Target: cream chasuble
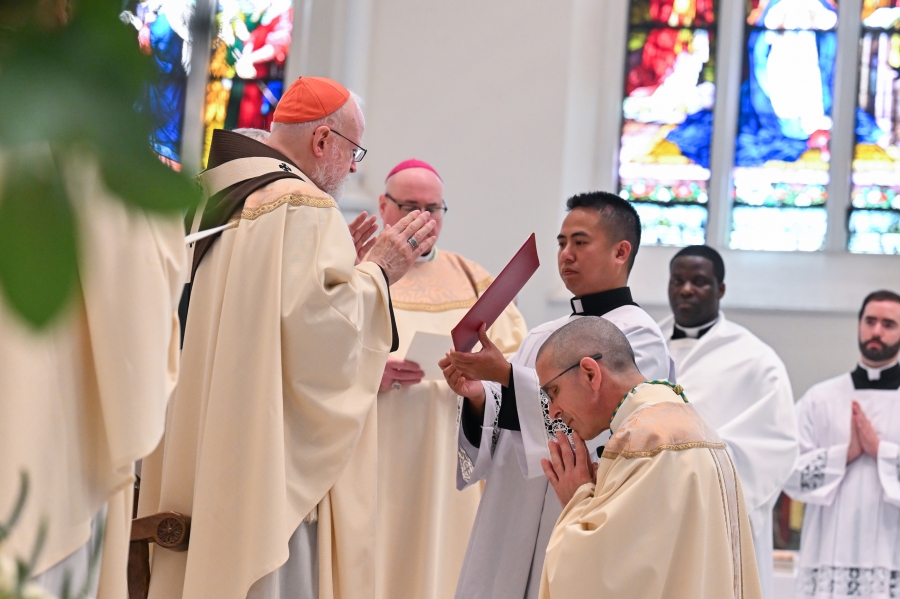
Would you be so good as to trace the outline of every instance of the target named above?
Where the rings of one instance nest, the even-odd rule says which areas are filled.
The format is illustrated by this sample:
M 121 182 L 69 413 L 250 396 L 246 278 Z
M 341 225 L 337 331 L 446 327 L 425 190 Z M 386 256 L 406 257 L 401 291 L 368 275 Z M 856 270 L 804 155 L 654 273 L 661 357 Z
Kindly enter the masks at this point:
M 370 599 L 374 594 L 376 435 L 375 397 L 393 337 L 387 281 L 378 265 L 367 261 L 354 268 L 355 252 L 346 223 L 333 200 L 311 184 L 295 178 L 273 182 L 248 197 L 241 214 L 211 247 L 195 273 L 184 344 L 182 374 L 169 411 L 161 469 L 152 466 L 144 477 L 149 486 L 147 502 L 142 489 L 141 512 L 173 510 L 193 516 L 188 552 L 154 551 L 150 599 L 245 599 L 252 584 L 289 560 L 288 542 L 301 523 L 318 506 L 319 598 Z M 162 471 L 154 482 L 152 471 Z
M 163 434 L 166 406 L 177 376 L 179 329 L 176 312 L 186 264 L 181 218 L 158 217 L 123 205 L 103 185 L 96 163 L 85 155 L 63 159 L 63 180 L 77 218 L 80 259 L 79 287 L 69 307 L 47 331 L 36 333 L 0 304 L 0 519 L 8 517 L 19 488 L 19 471 L 28 472 L 31 487 L 22 517 L 1 550 L 9 558 L 30 556 L 41 519 L 47 523 L 47 537 L 35 571 L 56 570 L 55 565 L 74 565 L 73 580 L 85 579 L 86 559 L 61 561 L 77 552 L 84 556 L 84 547 L 92 533 L 92 520 L 108 506 L 98 597 L 120 599 L 127 596 L 126 569 L 132 510 L 134 462 L 153 451 Z M 61 581 L 63 572 L 54 572 L 47 578 Z
M 660 323 L 678 372 L 678 378 L 693 406 L 701 416 L 723 439 L 740 477 L 754 538 L 754 544 L 764 596 L 769 599 L 773 598 L 773 509 L 779 494 L 792 471 L 797 454 L 797 428 L 792 390 L 786 369 L 775 351 L 743 327 L 726 319 L 720 311 L 716 323 L 699 338 L 686 337 L 672 340 L 674 320 L 671 316 Z
M 456 488 L 457 441 L 456 437 L 457 397 L 444 380 L 425 380 L 417 384 L 378 395 L 378 452 L 377 597 L 381 599 L 409 598 L 424 599 L 449 599 L 453 597 L 470 532 L 481 496 L 481 488 L 476 485 L 459 492 Z M 404 356 L 416 331 L 448 335 L 493 279 L 482 267 L 454 253 L 436 250 L 432 260 L 418 263 L 391 290 L 400 343 L 398 355 Z M 503 353 L 510 356 L 518 347 L 527 332 L 523 318 L 512 303 L 488 331 L 488 335 Z
M 456 592 L 455 599 L 537 599 L 546 546 L 561 509 L 553 489 L 542 474 L 528 478 L 529 471 L 540 471 L 540 456 L 549 457 L 546 409 L 534 367 L 539 348 L 554 331 L 583 314 L 604 317 L 623 332 L 634 350 L 636 363 L 643 376 L 662 379 L 672 376 L 671 360 L 662 334 L 650 316 L 632 302 L 629 289 L 622 288 L 579 298 L 580 312 L 537 326 L 528 333 L 517 352 L 509 360 L 513 367 L 514 395 L 496 383 L 483 383 L 487 399 L 482 419 L 467 427 L 465 404 L 461 402 L 461 424 L 458 428 L 457 488 L 463 489 L 473 485 L 484 486 L 483 495 L 473 527 Z M 518 415 L 522 431 L 509 428 L 503 417 L 505 411 Z M 609 437 L 605 432 L 587 443 L 592 453 Z M 535 431 L 530 441 L 524 429 Z
M 599 462 L 596 484 L 583 485 L 564 509 L 554 529 L 548 545 L 541 582 L 540 599 L 732 599 L 760 599 L 761 593 L 746 508 L 735 468 L 720 437 L 668 385 L 644 383 L 631 392 L 619 408 L 610 426 L 613 433 Z

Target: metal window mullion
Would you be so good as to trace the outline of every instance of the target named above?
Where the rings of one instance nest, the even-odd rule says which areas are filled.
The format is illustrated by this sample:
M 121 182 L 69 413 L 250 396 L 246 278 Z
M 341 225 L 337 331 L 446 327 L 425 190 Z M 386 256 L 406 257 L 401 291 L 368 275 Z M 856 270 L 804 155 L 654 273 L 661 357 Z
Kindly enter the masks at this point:
M 210 63 L 210 50 L 215 32 L 214 18 L 217 0 L 196 0 L 194 16 L 191 22 L 191 69 L 187 79 L 181 141 L 182 171 L 190 175 L 200 172 L 205 131 L 204 114 Z
M 732 200 L 731 174 L 733 165 L 740 104 L 740 90 L 745 40 L 745 3 L 731 0 L 720 0 L 718 17 L 716 62 L 716 93 L 710 163 L 711 175 L 709 186 L 708 216 L 706 238 L 708 246 L 727 248 L 731 228 Z
M 827 252 L 842 253 L 847 250 L 847 210 L 851 203 L 851 183 L 852 165 L 856 140 L 855 135 L 856 113 L 859 95 L 859 62 L 862 0 L 841 0 L 838 5 L 837 50 L 835 69 L 832 137 L 830 144 L 830 180 L 826 205 L 827 225 L 825 248 Z

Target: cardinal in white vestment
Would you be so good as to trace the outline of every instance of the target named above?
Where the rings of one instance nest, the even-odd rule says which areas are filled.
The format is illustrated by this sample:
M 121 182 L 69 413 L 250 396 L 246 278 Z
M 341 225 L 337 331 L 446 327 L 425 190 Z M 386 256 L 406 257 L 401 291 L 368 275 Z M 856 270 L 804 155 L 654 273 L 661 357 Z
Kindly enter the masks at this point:
M 572 445 L 562 431 L 549 444 L 551 458 L 543 461 L 544 471 L 564 508 L 549 541 L 541 579 L 540 599 L 591 599 L 609 597 L 625 599 L 757 599 L 761 596 L 745 503 L 737 473 L 721 438 L 691 407 L 681 386 L 665 381 L 647 381 L 636 368 L 633 353 L 624 334 L 603 318 L 587 317 L 572 322 L 554 332 L 541 347 L 536 363 L 539 379 L 550 400 L 549 412 L 572 428 Z M 594 437 L 606 429 L 613 432 L 597 465 L 592 463 L 582 437 Z
M 747 505 L 764 598 L 773 599 L 773 508 L 782 488 L 792 471 L 797 454 L 797 432 L 792 389 L 785 367 L 775 351 L 743 327 L 727 320 L 718 305 L 725 292 L 725 264 L 718 252 L 707 246 L 688 246 L 677 253 L 670 262 L 669 301 L 673 315 L 661 322 L 660 327 L 668 340 L 669 350 L 675 363 L 679 380 L 700 416 L 721 436 L 738 471 Z
M 674 371 L 662 333 L 650 316 L 634 302 L 626 282 L 640 243 L 641 222 L 632 205 L 612 193 L 596 192 L 574 196 L 566 203 L 569 210 L 558 236 L 558 269 L 565 285 L 576 296 L 572 301 L 572 314 L 532 329 L 509 362 L 484 334 L 480 337 L 484 349 L 477 353 L 452 352 L 442 363 L 446 379 L 461 397 L 457 485 L 461 489 L 486 481 L 456 592 L 457 599 L 531 599 L 537 597 L 545 549 L 561 508 L 542 473 L 541 460 L 548 457 L 546 441 L 566 425 L 550 419 L 534 368 L 537 351 L 551 333 L 573 319 L 588 315 L 606 317 L 625 334 L 635 351 L 638 366 L 651 378 L 674 379 Z M 604 443 L 605 435 L 587 441 L 592 453 Z
M 140 511 L 176 511 L 192 517 L 188 551 L 154 550 L 150 586 L 150 599 L 308 599 L 372 599 L 375 585 L 376 393 L 389 352 L 397 343 L 388 289 L 434 244 L 430 215 L 414 211 L 369 243 L 365 216 L 348 228 L 333 198 L 366 152 L 360 145 L 365 123 L 356 99 L 339 83 L 323 78 L 301 78 L 292 84 L 277 107 L 272 132 L 265 144 L 233 132 L 215 131 L 210 154 L 210 168 L 200 178 L 213 194 L 199 223 L 203 231 L 219 231 L 194 247 L 192 284 L 183 351 L 182 373 L 169 412 L 161 460 L 145 472 Z
M 91 597 L 120 599 L 127 595 L 126 571 L 131 525 L 135 461 L 153 452 L 163 434 L 167 404 L 177 377 L 179 330 L 177 309 L 186 263 L 181 216 L 152 215 L 120 201 L 104 185 L 98 164 L 88 152 L 68 156 L 32 148 L 28 163 L 43 162 L 52 171 L 56 159 L 76 218 L 79 247 L 79 273 L 73 301 L 47 330 L 35 331 L 0 301 L 0 521 L 10 516 L 19 490 L 20 471 L 29 475 L 29 493 L 20 519 L 2 546 L 3 557 L 29 559 L 42 521 L 48 533 L 36 565 L 37 583 L 58 595 L 68 575 L 73 593 L 81 590 L 86 580 L 93 550 L 106 515 L 99 588 L 91 584 Z M 0 186 L 4 166 L 12 169 L 11 152 L 0 152 Z
M 481 494 L 480 486 L 472 486 L 460 492 L 456 488 L 457 441 L 456 437 L 457 397 L 444 380 L 425 376 L 425 364 L 417 364 L 410 355 L 404 360 L 388 359 L 378 398 L 378 496 L 376 542 L 378 567 L 376 598 L 452 599 Z M 452 345 L 449 333 L 493 280 L 479 264 L 436 246 L 390 289 L 399 336 L 398 356 L 405 356 L 417 333 L 446 335 L 446 349 Z M 414 159 L 401 162 L 389 173 L 378 205 L 383 223 L 390 227 L 414 209 L 428 211 L 436 221 L 435 236 L 439 238 L 446 209 L 441 178 L 430 164 Z M 514 304 L 510 304 L 488 331 L 489 338 L 507 356 L 516 351 L 526 332 L 525 322 Z
M 859 336 L 860 362 L 855 370 L 815 385 L 797 403 L 800 446 L 800 456 L 784 490 L 791 498 L 806 503 L 801 535 L 796 596 L 803 599 L 887 599 L 900 596 L 900 366 L 897 361 L 900 350 L 900 295 L 890 291 L 875 291 L 865 299 L 859 317 Z

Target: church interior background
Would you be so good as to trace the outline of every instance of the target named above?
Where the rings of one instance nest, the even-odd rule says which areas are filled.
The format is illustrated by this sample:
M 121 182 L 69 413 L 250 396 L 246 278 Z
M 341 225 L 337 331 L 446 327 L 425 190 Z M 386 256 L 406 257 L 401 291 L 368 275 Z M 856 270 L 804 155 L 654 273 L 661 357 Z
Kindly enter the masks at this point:
M 348 219 L 363 210 L 373 211 L 388 166 L 412 156 L 432 162 L 444 175 L 449 213 L 441 245 L 464 252 L 496 273 L 531 232 L 536 232 L 543 266 L 517 300 L 530 325 L 557 317 L 568 309 L 568 296 L 555 271 L 555 237 L 568 195 L 591 189 L 614 191 L 634 203 L 643 221 L 643 242 L 630 283 L 637 301 L 656 319 L 667 315 L 667 263 L 679 246 L 707 243 L 723 252 L 728 270 L 724 311 L 775 348 L 788 367 L 796 398 L 815 382 L 846 371 L 856 362 L 856 310 L 865 293 L 878 288 L 900 289 L 900 0 L 557 0 L 502 0 L 437 3 L 407 0 L 125 0 L 121 17 L 163 75 L 149 92 L 156 126 L 150 138 L 156 152 L 174 167 L 193 173 L 202 168 L 214 128 L 267 128 L 285 85 L 301 74 L 335 77 L 363 97 L 367 126 L 363 145 L 370 150 L 341 202 Z M 796 548 L 803 506 L 781 502 L 776 508 L 776 547 Z M 261 61 L 250 57 L 264 42 L 273 45 L 275 54 Z M 143 24 L 149 23 L 150 39 L 138 39 Z M 789 562 L 778 575 L 789 579 Z

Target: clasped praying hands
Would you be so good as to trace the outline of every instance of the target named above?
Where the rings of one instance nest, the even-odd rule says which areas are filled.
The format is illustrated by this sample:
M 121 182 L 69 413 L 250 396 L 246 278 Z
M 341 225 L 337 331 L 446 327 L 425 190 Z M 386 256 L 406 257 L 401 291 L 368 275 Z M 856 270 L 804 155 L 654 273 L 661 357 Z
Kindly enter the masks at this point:
M 581 486 L 588 483 L 596 483 L 597 464 L 592 462 L 586 444 L 577 432 L 572 431 L 572 438 L 575 448 L 574 452 L 565 434 L 561 432 L 556 432 L 556 440 L 548 442 L 551 460 L 542 459 L 541 464 L 546 477 L 553 487 L 562 506 L 566 506 Z
M 880 441 L 879 437 L 873 426 L 858 402 L 854 400 L 852 404 L 851 429 L 851 436 L 848 451 L 847 462 L 848 464 L 864 454 L 868 455 L 873 458 L 877 458 Z

